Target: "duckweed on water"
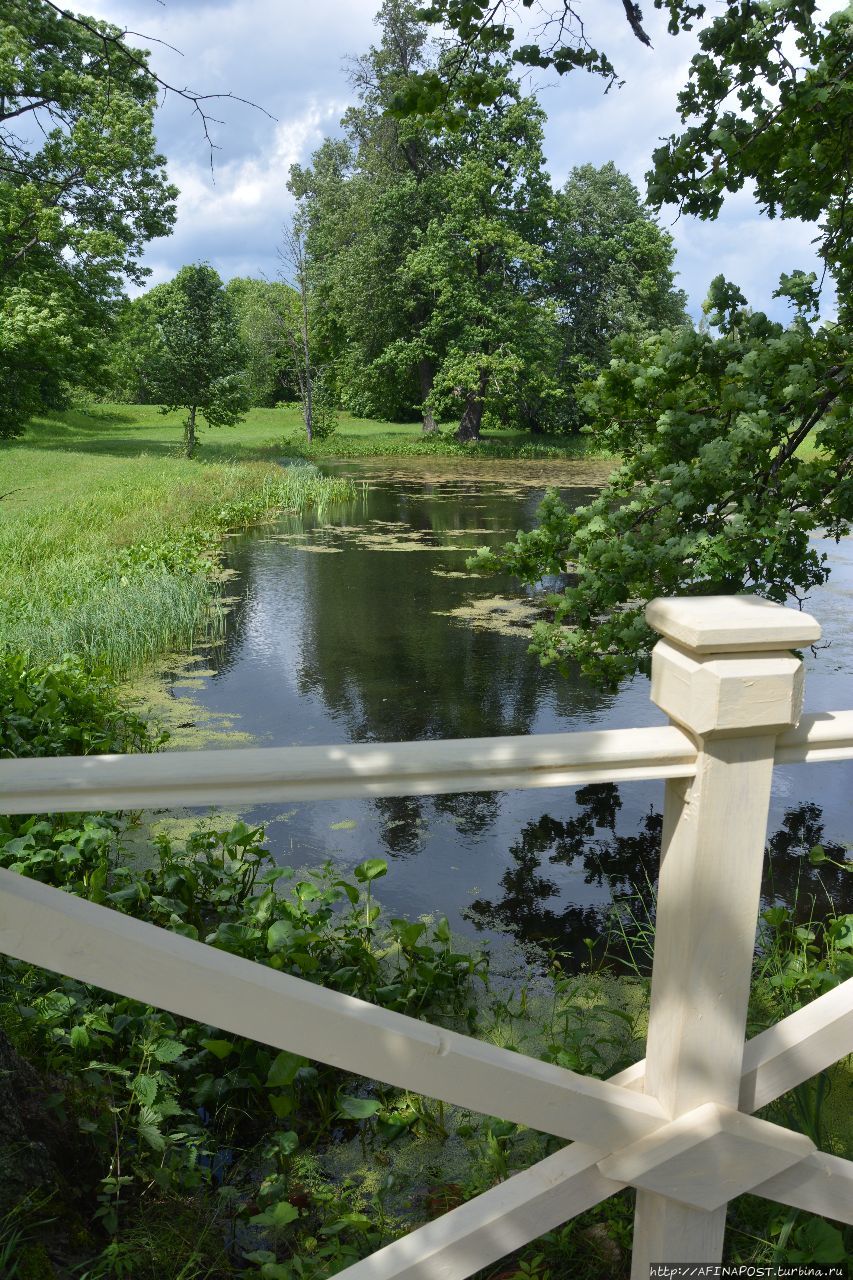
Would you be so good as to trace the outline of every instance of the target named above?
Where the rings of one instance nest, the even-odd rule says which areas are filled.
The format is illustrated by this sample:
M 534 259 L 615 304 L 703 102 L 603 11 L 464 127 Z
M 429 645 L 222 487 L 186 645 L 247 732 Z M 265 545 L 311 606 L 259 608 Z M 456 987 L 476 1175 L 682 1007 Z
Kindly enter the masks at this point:
M 533 624 L 548 615 L 541 601 L 528 597 L 495 596 L 475 598 L 469 602 L 447 611 L 436 611 L 437 615 L 447 617 L 460 624 L 469 626 L 477 630 L 487 630 L 504 635 L 528 637 Z

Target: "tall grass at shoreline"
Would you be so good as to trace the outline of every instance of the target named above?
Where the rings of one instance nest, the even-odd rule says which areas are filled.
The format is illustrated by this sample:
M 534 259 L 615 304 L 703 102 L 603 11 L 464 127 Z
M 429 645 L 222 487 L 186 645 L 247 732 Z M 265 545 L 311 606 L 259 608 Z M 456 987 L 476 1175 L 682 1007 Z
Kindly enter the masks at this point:
M 175 457 L 131 457 L 17 447 L 6 452 L 0 463 L 0 491 L 6 494 L 0 509 L 0 554 L 5 569 L 0 587 L 0 652 L 25 652 L 35 659 L 53 659 L 70 652 L 117 677 L 132 673 L 164 650 L 189 648 L 205 634 L 221 632 L 224 617 L 217 578 L 221 540 L 224 532 L 246 526 L 275 509 L 305 510 L 351 499 L 356 491 L 349 480 L 324 478 L 313 466 L 281 467 L 268 462 L 192 462 Z

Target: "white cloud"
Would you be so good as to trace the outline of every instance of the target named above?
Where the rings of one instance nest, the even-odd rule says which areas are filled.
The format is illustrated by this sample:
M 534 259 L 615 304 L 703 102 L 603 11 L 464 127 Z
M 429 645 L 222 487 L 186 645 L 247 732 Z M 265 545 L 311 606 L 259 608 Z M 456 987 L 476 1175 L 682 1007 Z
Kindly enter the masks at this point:
M 290 168 L 321 143 L 324 133 L 335 126 L 346 104 L 333 100 L 324 104 L 311 103 L 301 115 L 275 124 L 272 143 L 262 152 L 216 164 L 214 179 L 197 165 L 177 165 L 172 168 L 173 179 L 180 189 L 179 218 L 191 220 L 215 218 L 220 227 L 229 227 L 237 223 L 245 227 L 247 218 L 265 217 L 272 206 L 281 209 L 292 202 L 285 188 Z
M 232 101 L 210 102 L 210 112 L 224 122 L 213 127 L 215 178 L 201 128 L 186 102 L 170 97 L 158 115 L 158 136 L 181 194 L 175 235 L 150 245 L 147 261 L 155 283 L 188 262 L 208 259 L 223 275 L 275 273 L 275 251 L 282 221 L 291 203 L 285 186 L 291 163 L 305 162 L 324 134 L 336 132 L 338 119 L 351 98 L 344 58 L 363 52 L 378 38 L 372 18 L 381 0 L 169 0 L 161 7 L 150 0 L 90 0 L 85 9 L 182 49 L 183 57 L 149 41 L 154 65 L 170 83 L 211 92 L 228 91 L 256 102 L 277 119 Z M 656 10 L 645 12 L 653 49 L 644 48 L 628 31 L 618 0 L 599 5 L 589 0 L 585 10 L 592 42 L 605 47 L 626 84 L 605 94 L 603 82 L 578 71 L 562 79 L 537 73 L 529 78 L 547 112 L 546 153 L 551 176 L 561 184 L 574 165 L 614 160 L 642 190 L 654 146 L 679 127 L 675 102 L 697 44 L 693 32 L 674 39 L 667 34 L 665 16 Z M 812 227 L 761 218 L 747 194 L 730 199 L 714 224 L 683 217 L 671 226 L 678 248 L 678 269 L 696 315 L 712 277 L 720 271 L 741 284 L 753 304 L 783 315 L 784 305 L 770 300 L 781 270 L 813 267 Z M 664 211 L 663 225 L 673 221 L 673 211 Z

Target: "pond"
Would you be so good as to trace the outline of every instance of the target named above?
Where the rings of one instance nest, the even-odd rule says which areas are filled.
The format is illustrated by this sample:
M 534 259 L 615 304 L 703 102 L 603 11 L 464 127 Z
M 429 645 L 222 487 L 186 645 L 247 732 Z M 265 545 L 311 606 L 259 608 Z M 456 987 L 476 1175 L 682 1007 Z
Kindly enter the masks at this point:
M 361 483 L 357 503 L 324 516 L 285 517 L 226 542 L 232 607 L 223 644 L 166 673 L 174 722 L 191 733 L 201 724 L 220 723 L 232 729 L 204 745 L 232 745 L 235 729 L 262 746 L 476 737 L 648 725 L 665 722 L 641 677 L 609 695 L 576 674 L 566 678 L 527 654 L 528 632 L 540 602 L 508 579 L 478 579 L 465 572 L 466 555 L 479 545 L 498 545 L 532 523 L 546 483 L 559 484 L 567 502 L 583 503 L 603 478 L 603 467 L 585 463 L 457 465 L 415 459 L 332 464 Z M 344 872 L 366 857 L 387 858 L 390 873 L 376 888 L 392 916 L 446 915 L 459 933 L 551 945 L 580 958 L 586 954 L 585 938 L 600 939 L 612 898 L 638 893 L 636 910 L 643 913 L 658 864 L 662 782 L 571 789 L 294 804 L 284 812 L 260 807 L 242 816 L 268 825 L 268 841 L 280 863 L 301 867 L 333 859 Z M 809 865 L 808 848 L 819 842 L 834 844 L 840 858 L 853 830 L 849 763 L 776 769 L 765 892 L 768 901 L 799 902 L 799 912 L 851 909 L 849 875 Z M 824 626 L 826 646 L 806 656 L 806 709 L 853 708 L 853 544 L 827 544 L 834 568 L 829 585 L 813 593 L 808 606 Z

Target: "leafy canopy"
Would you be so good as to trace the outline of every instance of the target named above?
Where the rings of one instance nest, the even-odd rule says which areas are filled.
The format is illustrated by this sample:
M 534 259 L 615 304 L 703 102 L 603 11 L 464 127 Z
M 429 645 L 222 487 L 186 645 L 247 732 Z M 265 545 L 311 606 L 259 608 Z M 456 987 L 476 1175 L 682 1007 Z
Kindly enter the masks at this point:
M 138 259 L 147 240 L 169 233 L 174 222 L 176 189 L 167 183 L 163 158 L 157 153 L 152 124 L 157 89 L 143 54 L 124 45 L 118 30 L 97 20 L 71 20 L 43 0 L 7 0 L 0 17 L 0 393 L 0 437 L 18 434 L 29 415 L 43 406 L 60 405 L 68 383 L 92 383 L 97 377 L 103 338 L 126 277 L 138 282 L 145 276 Z
M 587 402 L 597 443 L 623 459 L 596 500 L 573 511 L 551 490 L 539 511 L 539 525 L 496 554 L 482 549 L 475 561 L 479 570 L 510 570 L 532 584 L 548 575 L 570 573 L 569 586 L 552 598 L 555 622 L 537 624 L 532 643 L 543 662 L 576 660 L 586 673 L 611 683 L 646 667 L 653 636 L 643 621 L 644 602 L 655 595 L 753 591 L 779 602 L 826 580 L 827 562 L 810 541 L 810 532 L 823 526 L 835 538 L 848 533 L 853 519 L 850 338 L 840 325 L 817 326 L 807 318 L 815 279 L 799 273 L 779 289 L 799 305 L 795 321 L 787 327 L 749 311 L 740 292 L 720 276 L 713 283 L 705 311 L 717 335 L 684 326 L 645 338 L 628 335 L 614 340 L 614 359 L 589 390 Z
M 159 286 L 148 295 L 152 325 L 148 350 L 149 371 L 148 380 L 152 395 L 164 414 L 184 407 L 188 412 L 185 427 L 186 456 L 192 456 L 195 446 L 196 415 L 200 414 L 210 426 L 232 426 L 242 419 L 249 405 L 244 369 L 246 353 L 239 334 L 239 323 L 235 308 L 216 271 L 205 263 L 183 267 L 172 282 Z

